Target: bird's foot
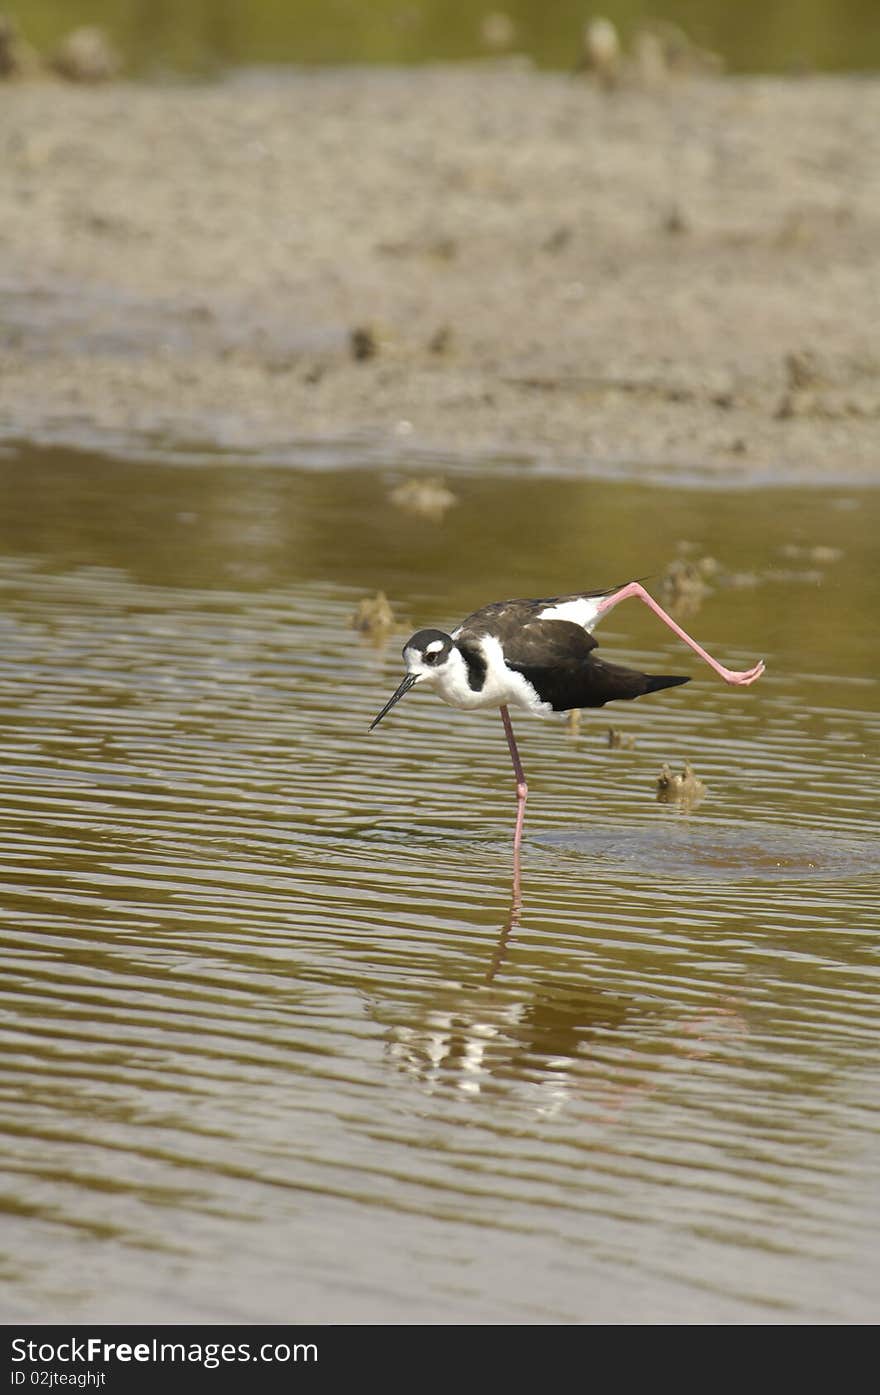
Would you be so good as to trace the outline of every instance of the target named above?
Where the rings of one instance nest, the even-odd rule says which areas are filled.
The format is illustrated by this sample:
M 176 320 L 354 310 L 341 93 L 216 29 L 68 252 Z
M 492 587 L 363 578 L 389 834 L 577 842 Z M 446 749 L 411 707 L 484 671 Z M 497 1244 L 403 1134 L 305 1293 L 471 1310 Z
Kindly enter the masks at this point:
M 735 686 L 748 686 L 761 677 L 765 670 L 765 665 L 763 660 L 747 671 L 734 671 L 726 669 L 720 670 L 720 675 L 726 683 Z

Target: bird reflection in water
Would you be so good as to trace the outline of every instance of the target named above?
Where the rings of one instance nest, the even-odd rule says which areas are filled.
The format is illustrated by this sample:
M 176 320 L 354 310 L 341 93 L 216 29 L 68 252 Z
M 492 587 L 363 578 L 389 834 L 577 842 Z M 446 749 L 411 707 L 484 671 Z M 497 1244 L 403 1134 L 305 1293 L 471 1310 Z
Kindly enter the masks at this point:
M 515 985 L 503 986 L 504 970 L 514 937 L 521 924 L 523 905 L 519 860 L 516 855 L 508 913 L 483 976 L 476 983 L 450 982 L 437 986 L 423 1004 L 409 1004 L 406 1019 L 389 1025 L 386 1048 L 388 1059 L 431 1091 L 452 1091 L 466 1097 L 529 1096 L 534 1114 L 546 1116 L 565 1112 L 606 1126 L 619 1120 L 633 1104 L 651 1095 L 684 1065 L 747 1035 L 746 1021 L 732 999 L 720 999 L 671 1019 L 657 1007 L 575 982 L 540 982 L 523 997 L 521 969 Z

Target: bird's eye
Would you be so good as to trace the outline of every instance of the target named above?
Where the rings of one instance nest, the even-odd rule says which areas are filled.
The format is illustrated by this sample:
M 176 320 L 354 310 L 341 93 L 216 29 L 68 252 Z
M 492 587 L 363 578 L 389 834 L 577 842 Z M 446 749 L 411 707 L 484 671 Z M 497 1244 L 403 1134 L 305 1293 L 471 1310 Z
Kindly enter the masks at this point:
M 425 662 L 430 665 L 436 664 L 439 654 L 435 652 L 429 652 L 424 655 Z

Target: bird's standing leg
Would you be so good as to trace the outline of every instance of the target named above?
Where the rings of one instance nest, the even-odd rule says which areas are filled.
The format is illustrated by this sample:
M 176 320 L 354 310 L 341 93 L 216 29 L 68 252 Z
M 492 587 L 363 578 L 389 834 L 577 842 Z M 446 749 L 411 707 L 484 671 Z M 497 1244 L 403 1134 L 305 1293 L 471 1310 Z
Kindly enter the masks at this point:
M 526 800 L 528 789 L 518 751 L 507 707 L 502 704 L 500 711 L 505 730 L 516 779 L 517 797 L 517 814 L 514 838 L 514 858 L 515 888 L 518 892 L 519 872 L 519 858 Z
M 499 938 L 484 980 L 486 984 L 492 983 L 503 963 L 508 950 L 511 937 L 519 929 L 522 902 L 521 897 L 519 856 L 518 851 L 514 857 L 514 872 L 511 893 L 511 903 L 508 918 L 500 933 Z
M 727 683 L 733 685 L 749 685 L 758 679 L 764 671 L 765 667 L 763 660 L 747 671 L 731 671 L 719 663 L 674 621 L 638 582 L 632 582 L 600 601 L 598 609 L 600 615 L 606 612 L 623 600 L 634 597 L 641 600 L 681 639 L 688 645 Z

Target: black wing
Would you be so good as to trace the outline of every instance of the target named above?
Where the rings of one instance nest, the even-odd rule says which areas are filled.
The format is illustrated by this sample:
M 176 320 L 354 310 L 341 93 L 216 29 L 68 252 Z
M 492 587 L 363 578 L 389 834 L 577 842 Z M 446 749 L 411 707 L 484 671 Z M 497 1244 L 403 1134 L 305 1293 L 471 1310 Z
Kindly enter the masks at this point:
M 504 642 L 505 659 L 509 668 L 522 674 L 535 689 L 541 699 L 557 711 L 600 706 L 611 700 L 629 700 L 646 693 L 688 682 L 686 677 L 650 675 L 602 660 L 591 652 L 598 646 L 595 638 L 573 622 L 560 620 L 537 620 L 528 624 Z
M 617 586 L 609 589 L 586 591 L 542 599 L 516 599 L 492 603 L 469 615 L 460 625 L 457 633 L 470 638 L 476 638 L 487 633 L 496 635 L 506 647 L 508 640 L 527 625 L 544 623 L 538 619 L 543 611 L 561 604 L 582 599 L 592 599 L 609 595 L 621 587 Z

